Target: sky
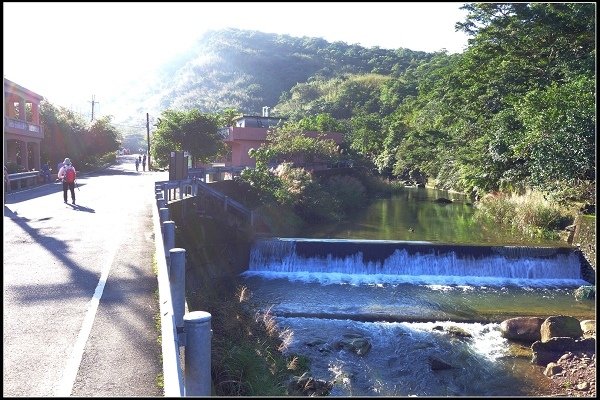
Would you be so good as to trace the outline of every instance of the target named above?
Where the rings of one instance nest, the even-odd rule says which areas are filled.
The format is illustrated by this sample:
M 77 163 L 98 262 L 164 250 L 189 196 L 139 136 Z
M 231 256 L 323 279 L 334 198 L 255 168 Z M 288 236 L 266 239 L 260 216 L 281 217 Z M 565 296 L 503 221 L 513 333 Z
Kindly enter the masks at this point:
M 411 50 L 433 52 L 445 49 L 450 53 L 462 52 L 467 46 L 467 35 L 454 30 L 455 23 L 463 20 L 467 13 L 460 9 L 461 3 L 347 2 L 124 2 L 3 2 L 3 73 L 4 77 L 43 96 L 53 104 L 69 108 L 80 113 L 90 115 L 93 101 L 97 117 L 108 111 L 119 119 L 118 110 L 112 109 L 121 88 L 134 84 L 143 85 L 161 65 L 187 50 L 208 30 L 235 28 L 302 37 L 320 37 L 331 42 L 338 41 L 370 47 L 376 46 L 387 49 L 406 48 Z

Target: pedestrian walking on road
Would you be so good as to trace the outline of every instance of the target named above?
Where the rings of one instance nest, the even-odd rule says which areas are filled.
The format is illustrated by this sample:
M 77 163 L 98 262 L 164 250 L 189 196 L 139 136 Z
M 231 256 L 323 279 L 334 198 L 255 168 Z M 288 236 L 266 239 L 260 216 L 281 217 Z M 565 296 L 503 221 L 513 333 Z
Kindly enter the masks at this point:
M 146 154 L 144 154 L 142 159 L 142 163 L 143 171 L 145 171 L 146 161 Z
M 64 203 L 67 203 L 67 191 L 70 190 L 71 195 L 72 203 L 75 204 L 75 187 L 76 171 L 71 162 L 70 158 L 66 158 L 63 162 L 63 166 L 59 171 L 57 180 L 62 180 L 63 186 L 63 191 Z
M 139 171 L 139 159 L 137 158 L 136 157 L 135 162 L 136 171 Z

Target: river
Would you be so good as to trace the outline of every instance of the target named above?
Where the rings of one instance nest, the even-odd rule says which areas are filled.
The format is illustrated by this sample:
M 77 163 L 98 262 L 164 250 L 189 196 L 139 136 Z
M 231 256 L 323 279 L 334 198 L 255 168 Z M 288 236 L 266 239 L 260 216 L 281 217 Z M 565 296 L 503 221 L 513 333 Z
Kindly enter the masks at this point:
M 501 320 L 517 316 L 570 315 L 580 319 L 595 319 L 595 302 L 576 301 L 573 295 L 574 288 L 587 283 L 580 278 L 578 257 L 561 242 L 542 242 L 515 236 L 512 232 L 495 227 L 483 227 L 473 222 L 473 207 L 460 195 L 428 189 L 407 189 L 403 194 L 375 202 L 351 221 L 312 228 L 300 238 L 282 238 L 254 243 L 249 268 L 242 276 L 252 295 L 250 300 L 256 309 L 274 314 L 281 329 L 289 333 L 286 352 L 305 355 L 311 360 L 311 373 L 314 377 L 336 382 L 330 395 L 339 396 L 542 396 L 547 395 L 543 368 L 532 364 L 528 346 L 510 342 L 500 336 Z M 356 340 L 368 346 L 358 351 L 345 344 Z M 449 205 L 432 201 L 440 197 L 454 199 Z M 441 370 L 431 366 L 440 362 L 449 367 Z M 452 334 L 458 330 L 465 335 Z

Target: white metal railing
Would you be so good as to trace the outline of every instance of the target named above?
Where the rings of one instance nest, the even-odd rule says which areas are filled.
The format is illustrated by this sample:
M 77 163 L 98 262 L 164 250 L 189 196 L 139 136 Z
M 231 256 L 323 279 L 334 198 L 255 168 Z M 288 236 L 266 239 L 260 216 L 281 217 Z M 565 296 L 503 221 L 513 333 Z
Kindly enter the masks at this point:
M 162 194 L 166 205 L 170 201 L 179 199 L 181 200 L 187 197 L 197 196 L 201 192 L 207 194 L 221 202 L 226 210 L 230 208 L 234 209 L 248 219 L 253 226 L 254 216 L 252 211 L 240 203 L 234 200 L 222 193 L 210 187 L 210 185 L 198 179 L 193 178 L 184 180 L 156 182 L 157 187 L 160 187 L 160 193 Z
M 185 293 L 185 249 L 174 248 L 175 225 L 173 221 L 169 220 L 169 212 L 163 193 L 164 182 L 156 182 L 155 187 L 156 205 L 153 209 L 154 227 L 159 288 L 163 361 L 164 395 L 168 397 L 195 396 L 211 396 L 211 316 L 208 312 L 200 311 L 186 312 Z M 185 348 L 183 369 L 180 349 Z

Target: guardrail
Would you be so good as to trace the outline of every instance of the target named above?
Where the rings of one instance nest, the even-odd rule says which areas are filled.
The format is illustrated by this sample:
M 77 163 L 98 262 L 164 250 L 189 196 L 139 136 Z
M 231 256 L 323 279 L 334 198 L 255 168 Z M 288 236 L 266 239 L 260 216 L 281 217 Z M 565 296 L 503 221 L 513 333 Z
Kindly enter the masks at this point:
M 204 180 L 207 174 L 214 174 L 229 173 L 232 177 L 236 176 L 240 176 L 241 172 L 248 167 L 242 167 L 222 166 L 216 167 L 211 167 L 189 168 L 187 174 L 188 178 L 195 178 Z
M 234 209 L 248 219 L 253 227 L 255 218 L 253 212 L 240 203 L 232 199 L 220 192 L 210 187 L 210 185 L 196 178 L 191 178 L 191 179 L 172 181 L 164 181 L 155 183 L 161 188 L 163 197 L 167 202 L 178 199 L 181 200 L 187 197 L 196 196 L 201 192 L 214 198 L 221 202 L 226 210 L 230 208 Z
M 40 176 L 40 171 L 28 171 L 30 172 L 25 172 L 9 174 L 9 180 L 12 184 L 13 181 L 16 182 L 17 189 L 21 189 L 23 183 L 25 187 L 34 186 L 37 184 L 38 177 Z
M 153 212 L 161 320 L 164 392 L 165 397 L 198 396 L 211 396 L 211 315 L 203 311 L 186 312 L 185 291 L 185 249 L 175 248 L 175 223 L 169 219 L 169 211 L 163 187 L 170 182 L 156 182 L 155 187 L 156 207 L 153 207 Z

